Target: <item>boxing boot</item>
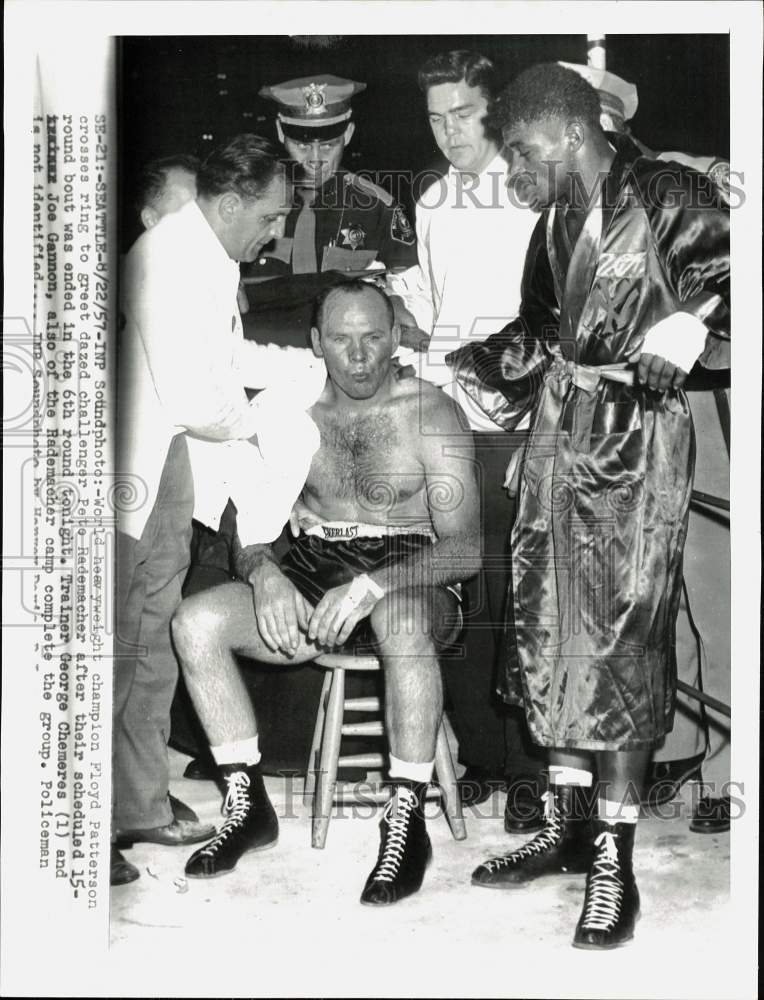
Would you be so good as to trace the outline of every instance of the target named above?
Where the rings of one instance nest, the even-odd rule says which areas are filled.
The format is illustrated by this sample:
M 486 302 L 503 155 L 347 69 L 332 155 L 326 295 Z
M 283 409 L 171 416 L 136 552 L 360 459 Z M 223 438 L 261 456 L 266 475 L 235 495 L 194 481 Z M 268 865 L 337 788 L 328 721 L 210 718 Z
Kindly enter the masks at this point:
M 274 845 L 278 838 L 278 821 L 264 785 L 262 773 L 259 765 L 234 764 L 221 766 L 220 771 L 227 786 L 227 792 L 223 807 L 224 822 L 214 838 L 190 857 L 185 867 L 186 876 L 197 878 L 209 878 L 221 875 L 233 870 L 243 854 L 249 851 L 261 850 Z
M 635 924 L 640 914 L 640 899 L 633 871 L 632 858 L 636 824 L 632 823 L 607 824 L 599 820 L 594 823 L 594 856 L 587 879 L 583 910 L 576 928 L 573 944 L 577 948 L 597 950 L 612 949 L 625 944 L 633 938 Z
M 389 905 L 418 891 L 422 884 L 425 870 L 431 859 L 432 851 L 424 816 L 425 784 L 410 782 L 401 782 L 396 784 L 393 795 L 385 808 L 380 824 L 381 841 L 377 861 L 368 878 L 361 896 L 361 903 L 369 905 Z
M 472 875 L 472 884 L 484 887 L 509 888 L 525 884 L 538 878 L 551 875 L 585 874 L 589 869 L 592 852 L 584 789 L 568 785 L 554 785 L 543 796 L 545 804 L 545 823 L 543 829 L 522 847 L 490 859 L 476 868 Z

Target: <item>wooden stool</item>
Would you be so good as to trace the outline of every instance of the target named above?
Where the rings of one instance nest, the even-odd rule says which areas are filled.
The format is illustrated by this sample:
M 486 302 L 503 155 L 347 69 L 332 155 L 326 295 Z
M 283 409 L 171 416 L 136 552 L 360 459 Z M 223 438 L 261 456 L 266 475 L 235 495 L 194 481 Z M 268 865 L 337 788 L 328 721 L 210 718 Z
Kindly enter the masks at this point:
M 380 712 L 380 701 L 377 697 L 345 698 L 345 673 L 349 670 L 377 671 L 382 667 L 377 657 L 330 652 L 319 657 L 313 662 L 326 670 L 318 708 L 310 757 L 306 771 L 304 802 L 307 806 L 313 797 L 312 830 L 312 846 L 319 849 L 325 846 L 332 805 L 362 801 L 382 803 L 389 799 L 391 790 L 364 791 L 362 799 L 352 791 L 344 792 L 335 790 L 338 766 L 376 768 L 384 767 L 385 758 L 380 752 L 340 756 L 341 736 L 384 736 L 384 723 L 380 720 L 347 724 L 343 722 L 344 712 Z M 455 840 L 463 840 L 467 836 L 447 734 L 447 721 L 444 713 L 438 728 L 435 759 L 435 774 L 440 790 L 431 790 L 444 800 L 444 812 Z

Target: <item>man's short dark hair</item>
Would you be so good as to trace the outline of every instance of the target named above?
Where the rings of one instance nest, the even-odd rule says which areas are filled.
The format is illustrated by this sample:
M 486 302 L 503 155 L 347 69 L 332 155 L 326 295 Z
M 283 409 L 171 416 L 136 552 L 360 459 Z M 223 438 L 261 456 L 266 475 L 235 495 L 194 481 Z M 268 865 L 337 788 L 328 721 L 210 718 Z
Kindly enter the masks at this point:
M 253 134 L 240 134 L 228 143 L 213 150 L 202 163 L 197 173 L 197 191 L 200 196 L 212 197 L 231 192 L 238 194 L 243 199 L 250 200 L 260 197 L 276 177 L 286 170 L 279 148 L 268 140 Z
M 494 128 L 506 129 L 520 122 L 528 123 L 555 117 L 568 121 L 578 120 L 588 127 L 601 131 L 600 118 L 601 109 L 599 97 L 596 90 L 576 72 L 555 63 L 544 63 L 534 65 L 520 74 L 500 95 L 491 110 L 490 117 Z
M 333 296 L 343 293 L 352 296 L 370 292 L 376 294 L 384 301 L 389 322 L 391 329 L 395 321 L 394 309 L 389 297 L 380 287 L 373 283 L 360 279 L 350 281 L 331 286 L 322 290 L 316 299 L 314 304 L 312 325 L 321 333 L 328 300 Z
M 431 87 L 446 83 L 458 83 L 464 80 L 468 87 L 479 87 L 487 101 L 492 101 L 498 87 L 497 73 L 493 63 L 486 57 L 476 52 L 468 50 L 452 50 L 437 54 L 425 62 L 418 72 L 418 84 L 425 96 Z
M 191 155 L 179 154 L 152 160 L 143 167 L 138 176 L 134 201 L 136 210 L 139 215 L 143 208 L 155 206 L 164 193 L 169 171 L 175 169 L 182 169 L 195 176 L 199 170 L 200 162 L 198 158 Z

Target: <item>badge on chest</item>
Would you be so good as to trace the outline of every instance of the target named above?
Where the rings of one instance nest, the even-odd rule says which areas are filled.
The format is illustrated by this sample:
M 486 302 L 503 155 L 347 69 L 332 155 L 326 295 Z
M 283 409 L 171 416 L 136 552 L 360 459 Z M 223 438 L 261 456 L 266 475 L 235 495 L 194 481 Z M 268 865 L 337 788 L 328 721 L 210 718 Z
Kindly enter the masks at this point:
M 364 249 L 366 237 L 366 231 L 358 224 L 352 223 L 340 229 L 337 245 L 352 250 Z

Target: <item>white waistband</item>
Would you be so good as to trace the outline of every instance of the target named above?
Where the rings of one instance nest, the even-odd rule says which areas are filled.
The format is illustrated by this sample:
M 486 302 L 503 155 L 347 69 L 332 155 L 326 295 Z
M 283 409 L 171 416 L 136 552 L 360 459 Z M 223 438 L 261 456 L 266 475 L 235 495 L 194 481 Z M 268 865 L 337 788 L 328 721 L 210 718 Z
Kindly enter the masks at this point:
M 359 538 L 377 538 L 407 535 L 424 535 L 434 540 L 436 536 L 432 528 L 427 525 L 373 525 L 356 522 L 338 521 L 329 521 L 311 527 L 305 530 L 304 534 L 313 537 L 328 541 L 344 541 Z

